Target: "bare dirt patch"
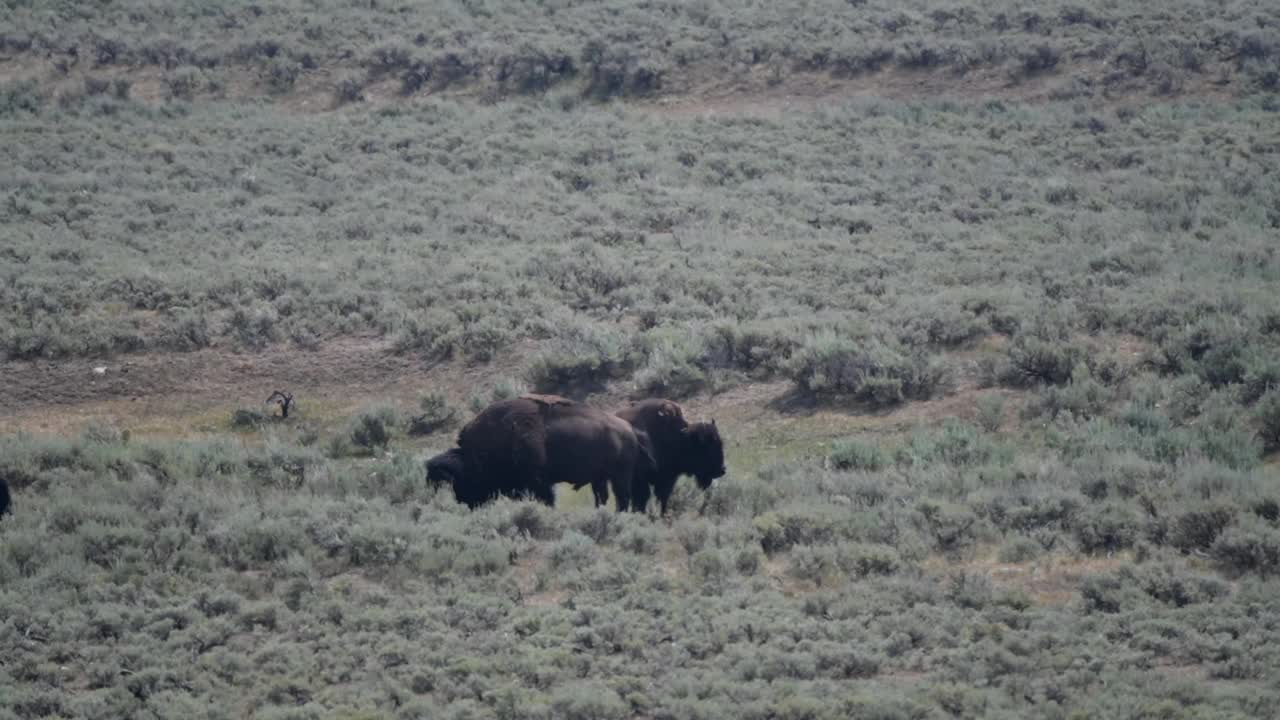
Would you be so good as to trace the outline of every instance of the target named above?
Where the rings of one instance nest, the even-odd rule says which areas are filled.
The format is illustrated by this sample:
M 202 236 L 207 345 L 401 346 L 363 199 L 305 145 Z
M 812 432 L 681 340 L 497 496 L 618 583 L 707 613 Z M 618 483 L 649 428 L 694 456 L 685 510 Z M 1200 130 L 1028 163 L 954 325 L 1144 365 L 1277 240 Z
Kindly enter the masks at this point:
M 1031 103 L 1068 99 L 1119 105 L 1139 105 L 1147 102 L 1198 99 L 1217 102 L 1233 99 L 1248 90 L 1227 64 L 1219 64 L 1187 76 L 1176 86 L 1160 89 L 1143 77 L 1121 77 L 1106 61 L 1081 61 L 1048 73 L 1021 75 L 1002 65 L 961 70 L 951 67 L 917 69 L 895 66 L 855 75 L 777 69 L 763 65 L 728 70 L 716 65 L 693 65 L 667 74 L 662 90 L 648 97 L 625 99 L 625 103 L 644 112 L 673 116 L 739 115 L 774 118 L 788 112 L 811 112 L 860 98 L 883 98 L 901 101 L 952 99 L 958 101 L 1004 100 Z M 377 107 L 394 103 L 413 103 L 429 97 L 445 97 L 466 102 L 492 102 L 503 98 L 501 91 L 478 82 L 403 95 L 399 79 L 392 77 L 369 78 L 366 69 L 358 66 L 325 65 L 300 72 L 288 88 L 272 87 L 261 68 L 249 65 L 219 67 L 212 82 L 205 78 L 182 91 L 193 102 L 267 97 L 286 112 L 304 113 L 329 112 L 344 106 L 335 92 L 342 77 L 361 78 L 365 84 L 354 106 Z M 60 60 L 28 53 L 0 57 L 0 84 L 32 79 L 56 97 L 84 93 L 87 79 L 130 81 L 130 97 L 150 104 L 172 99 L 171 78 L 184 68 L 168 70 L 155 66 L 68 64 Z M 583 83 L 572 81 L 556 86 L 555 92 L 583 91 Z
M 1065 605 L 1079 597 L 1080 583 L 1088 576 L 1109 572 L 1131 561 L 1131 556 L 1126 553 L 1109 556 L 1073 556 L 1051 555 L 1035 561 L 1023 563 L 1007 563 L 998 561 L 992 552 L 971 560 L 958 562 L 937 556 L 928 559 L 922 564 L 926 572 L 938 575 L 948 575 L 958 572 L 974 573 L 987 577 L 996 588 L 1022 591 L 1037 605 Z
M 500 379 L 520 381 L 527 363 L 539 350 L 537 341 L 521 341 L 493 362 L 472 365 L 462 361 L 434 362 L 416 353 L 396 353 L 390 340 L 373 335 L 332 339 L 313 351 L 281 345 L 254 352 L 215 348 L 186 353 L 153 353 L 106 358 L 1 362 L 0 367 L 0 433 L 24 432 L 74 435 L 90 420 L 104 421 L 141 436 L 176 437 L 226 430 L 232 410 L 244 407 L 277 412 L 263 401 L 276 389 L 294 393 L 299 417 L 320 422 L 348 417 L 370 402 L 388 402 L 410 411 L 423 391 L 442 392 L 463 417 L 470 417 L 470 397 L 487 395 Z M 1021 410 L 1032 396 L 1027 390 L 979 386 L 973 369 L 979 356 L 999 351 L 1000 337 L 946 355 L 956 380 L 938 397 L 882 408 L 857 403 L 820 400 L 800 395 L 788 380 L 755 381 L 680 400 L 692 420 L 716 419 L 726 440 L 731 471 L 750 471 L 762 463 L 826 453 L 832 441 L 858 435 L 886 438 L 941 424 L 950 418 L 974 422 L 980 398 L 994 396 L 1004 397 L 1005 431 L 1017 431 Z M 629 381 L 618 381 L 582 401 L 610 411 L 624 406 L 632 389 Z M 1090 338 L 1093 346 L 1136 358 L 1146 349 L 1139 340 L 1122 338 Z
M 716 395 L 702 395 L 681 401 L 688 415 L 695 420 L 715 419 L 726 442 L 726 455 L 730 473 L 751 471 L 765 464 L 805 457 L 824 456 L 835 441 L 857 436 L 886 439 L 901 436 L 923 427 L 937 427 L 952 418 L 974 423 L 980 398 L 992 395 L 1004 398 L 1005 431 L 1017 431 L 1021 411 L 1031 396 L 1027 390 L 998 387 L 981 388 L 971 381 L 960 383 L 948 393 L 931 399 L 912 401 L 889 407 L 870 407 L 862 403 L 821 400 L 800 395 L 788 380 L 749 383 Z
M 762 67 L 727 75 L 695 68 L 682 77 L 671 80 L 660 97 L 635 103 L 642 109 L 665 115 L 688 116 L 744 115 L 772 118 L 790 112 L 811 112 L 861 98 L 882 98 L 902 101 L 925 100 L 952 100 L 962 102 L 1001 100 L 1034 103 L 1077 97 L 1083 90 L 1101 90 L 1087 100 L 1098 103 L 1139 105 L 1152 100 L 1176 101 L 1180 99 L 1229 100 L 1243 91 L 1227 72 L 1208 70 L 1188 80 L 1179 88 L 1161 95 L 1137 80 L 1106 83 L 1107 78 L 1114 77 L 1114 69 L 1104 62 L 1073 65 L 1065 71 L 1024 76 L 1013 75 L 1007 67 L 985 67 L 958 73 L 954 68 L 914 69 L 895 66 L 854 76 L 842 76 L 824 72 L 789 72 L 779 76 Z
M 761 570 L 762 574 L 769 579 L 775 590 L 788 597 L 798 597 L 818 591 L 820 587 L 812 581 L 798 578 L 792 573 L 788 555 L 769 557 L 762 563 Z
M 471 392 L 491 387 L 493 379 L 517 371 L 516 359 L 475 366 L 460 362 L 432 363 L 419 355 L 394 353 L 389 340 L 375 337 L 351 337 L 332 340 L 314 351 L 276 345 L 255 353 L 210 348 L 188 353 L 155 353 L 108 358 L 0 362 L 0 432 L 70 433 L 90 420 L 101 420 L 148 435 L 179 436 L 204 430 L 211 421 L 223 421 L 234 407 L 266 407 L 263 402 L 274 389 L 290 390 L 297 398 L 299 412 L 312 417 L 348 414 L 364 403 L 382 399 L 413 403 L 419 390 L 443 390 L 455 404 L 464 402 Z M 513 351 L 512 359 L 524 356 Z
M 657 566 L 672 583 L 679 583 L 689 578 L 689 555 L 678 542 L 668 541 L 660 544 L 659 548 L 655 556 Z
M 537 545 L 531 551 L 520 556 L 512 569 L 513 576 L 523 604 L 527 606 L 551 606 L 560 604 L 567 595 L 562 589 L 553 589 L 539 590 L 540 583 L 539 574 L 547 571 L 546 562 L 546 555 L 541 545 Z

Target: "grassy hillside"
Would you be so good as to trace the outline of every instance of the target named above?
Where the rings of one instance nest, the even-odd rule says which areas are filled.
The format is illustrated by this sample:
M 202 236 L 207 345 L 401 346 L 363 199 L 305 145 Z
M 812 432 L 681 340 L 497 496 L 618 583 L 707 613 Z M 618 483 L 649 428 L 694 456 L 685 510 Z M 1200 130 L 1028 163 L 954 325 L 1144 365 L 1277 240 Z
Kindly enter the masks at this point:
M 11 359 L 292 342 L 305 349 L 335 334 L 372 330 L 393 335 L 403 350 L 485 361 L 522 337 L 546 341 L 549 380 L 632 373 L 653 390 L 697 389 L 719 372 L 787 373 L 809 387 L 832 356 L 859 355 L 854 340 L 891 374 L 918 373 L 929 355 L 995 331 L 1015 337 L 1015 351 L 1034 339 L 1058 343 L 1080 333 L 1130 333 L 1158 344 L 1177 371 L 1190 332 L 1234 338 L 1233 354 L 1265 353 L 1274 345 L 1280 265 L 1270 241 L 1280 220 L 1271 106 L 1267 97 L 1222 104 L 1155 105 L 1139 110 L 1047 105 L 901 103 L 870 100 L 778 119 L 663 119 L 633 111 L 578 106 L 564 98 L 475 108 L 442 102 L 298 117 L 258 105 L 174 103 L 157 108 L 95 95 L 68 106 L 27 103 L 19 87 L 9 99 L 4 140 L 13 168 L 4 180 L 3 346 Z M 1068 361 L 1048 379 L 1061 382 L 1072 372 Z
M 0 719 L 58 717 L 741 718 L 1264 717 L 1277 702 L 1280 551 L 1280 338 L 1278 12 L 1273 3 L 1181 1 L 1153 7 L 848 2 L 766 3 L 150 3 L 0 3 L 0 428 L 0 475 L 14 491 L 14 515 L 0 519 Z M 630 395 L 666 395 L 719 420 L 730 470 L 707 497 L 681 485 L 670 519 L 613 514 L 562 488 L 558 508 L 506 501 L 470 513 L 424 481 L 422 465 L 478 407 L 528 388 L 568 393 L 613 408 Z M 287 422 L 240 404 L 280 386 L 297 391 L 300 406 Z
M 1280 81 L 1278 13 L 1273 3 L 1251 0 L 1212 4 L 1183 0 L 1154 6 L 1096 3 L 961 3 L 818 0 L 786 4 L 707 1 L 690 3 L 637 1 L 508 3 L 500 2 L 355 3 L 342 1 L 281 2 L 161 3 L 129 0 L 111 3 L 5 3 L 0 50 L 48 57 L 60 70 L 124 66 L 161 66 L 188 84 L 226 86 L 235 70 L 252 70 L 265 88 L 282 93 L 320 77 L 349 99 L 368 83 L 392 78 L 404 93 L 477 84 L 495 93 L 535 93 L 568 82 L 595 96 L 640 95 L 681 87 L 712 74 L 743 77 L 759 73 L 775 83 L 798 71 L 858 75 L 893 67 L 965 73 L 999 71 L 1013 80 L 1064 70 L 1090 93 L 1134 86 L 1168 95 L 1210 81 L 1274 90 Z
M 1 717 L 306 717 L 807 718 L 1079 717 L 1263 717 L 1278 698 L 1273 685 L 1280 620 L 1274 601 L 1280 548 L 1275 477 L 1199 460 L 1165 463 L 1142 458 L 1141 444 L 1163 438 L 1136 422 L 1121 432 L 1095 424 L 1056 428 L 1052 447 L 1035 451 L 1013 438 L 956 424 L 891 443 L 839 446 L 828 469 L 814 461 L 773 464 L 722 482 L 703 516 L 690 486 L 678 493 L 673 523 L 603 511 L 505 502 L 471 513 L 423 485 L 420 466 L 410 453 L 356 466 L 327 460 L 314 450 L 277 440 L 253 451 L 226 439 L 171 445 L 125 441 L 101 429 L 81 439 L 53 442 L 9 440 L 1 449 L 6 476 L 24 479 L 18 516 L 0 523 Z

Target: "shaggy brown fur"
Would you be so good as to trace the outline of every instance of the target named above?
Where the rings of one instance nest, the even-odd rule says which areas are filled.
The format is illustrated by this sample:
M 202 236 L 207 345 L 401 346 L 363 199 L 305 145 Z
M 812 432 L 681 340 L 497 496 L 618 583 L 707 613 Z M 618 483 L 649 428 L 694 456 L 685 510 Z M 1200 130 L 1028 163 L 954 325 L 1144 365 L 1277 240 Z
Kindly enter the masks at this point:
M 597 409 L 561 397 L 549 395 L 528 395 L 492 404 L 461 429 L 458 436 L 458 453 L 437 455 L 428 465 L 439 479 L 453 478 L 455 497 L 473 507 L 496 495 L 513 496 L 529 493 L 546 504 L 554 504 L 553 484 L 564 481 L 577 488 L 591 484 L 597 507 L 607 503 L 611 486 L 620 511 L 629 509 L 632 484 L 637 474 L 646 479 L 655 467 L 648 439 L 626 422 Z
M 455 447 L 430 458 L 426 463 L 427 481 L 432 484 L 447 483 L 454 489 L 455 497 L 460 503 L 464 503 L 473 508 L 492 498 L 492 494 L 469 494 L 468 490 L 478 490 L 478 488 L 470 488 L 463 480 L 465 476 L 465 468 L 464 457 L 461 449 Z
M 677 478 L 683 474 L 693 475 L 703 490 L 707 490 L 715 479 L 725 474 L 723 443 L 714 421 L 693 423 L 688 422 L 681 406 L 673 401 L 664 399 L 648 399 L 633 403 L 615 414 L 637 429 L 647 433 L 652 445 L 657 469 L 650 477 L 651 483 L 636 482 L 632 489 L 632 508 L 643 513 L 651 494 L 656 494 L 662 511 L 665 515 Z

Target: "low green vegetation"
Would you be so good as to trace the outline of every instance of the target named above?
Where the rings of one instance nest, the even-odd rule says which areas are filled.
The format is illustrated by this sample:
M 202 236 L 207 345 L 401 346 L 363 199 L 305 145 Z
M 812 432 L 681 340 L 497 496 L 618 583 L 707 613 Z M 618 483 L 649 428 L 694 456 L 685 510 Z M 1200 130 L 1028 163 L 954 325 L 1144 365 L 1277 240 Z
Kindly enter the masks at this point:
M 1064 5 L 1044 1 L 946 4 L 921 0 L 902 2 L 824 0 L 788 5 L 731 2 L 655 3 L 641 0 L 517 3 L 496 1 L 446 0 L 407 4 L 342 2 L 337 0 L 264 4 L 235 0 L 212 7 L 193 1 L 157 5 L 141 0 L 122 0 L 106 4 L 8 3 L 0 9 L 0 51 L 49 58 L 60 71 L 162 68 L 167 92 L 176 99 L 227 91 L 232 71 L 250 74 L 265 93 L 284 94 L 321 81 L 337 102 L 359 103 L 369 85 L 389 81 L 401 95 L 480 85 L 488 95 L 537 94 L 568 85 L 589 98 L 643 95 L 688 87 L 705 78 L 763 78 L 772 85 L 806 72 L 848 79 L 888 70 L 948 73 L 958 78 L 992 73 L 1013 84 L 1061 73 L 1076 81 L 1062 92 L 1073 97 L 1140 89 L 1169 96 L 1225 77 L 1264 91 L 1280 87 L 1274 60 L 1280 52 L 1276 7 L 1260 0 L 1208 6 L 1199 0 L 1175 0 L 1156 7 L 1113 7 L 1101 3 Z M 122 93 L 118 86 L 99 81 L 94 91 Z
M 6 262 L 0 268 L 0 347 L 12 360 L 289 343 L 306 350 L 338 334 L 382 332 L 403 352 L 483 364 L 527 339 L 543 349 L 528 358 L 528 381 L 545 389 L 631 378 L 643 391 L 679 396 L 756 377 L 791 377 L 804 390 L 882 405 L 935 396 L 954 378 L 940 355 L 994 333 L 1011 336 L 1006 362 L 990 368 L 993 383 L 1065 385 L 1084 361 L 1094 381 L 1108 383 L 1114 357 L 1085 351 L 1082 336 L 1132 335 L 1154 348 L 1150 362 L 1170 375 L 1193 374 L 1212 389 L 1245 382 L 1253 404 L 1276 381 L 1277 330 L 1274 180 L 1268 171 L 1277 150 L 1265 132 L 1277 110 L 1266 95 L 1227 104 L 1156 104 L 1137 110 L 1057 103 L 1039 105 L 861 100 L 828 110 L 777 118 L 656 119 L 633 109 L 564 109 L 536 99 L 475 108 L 441 101 L 364 111 L 300 116 L 257 105 L 172 103 L 155 107 L 101 96 L 61 104 L 21 96 L 0 112 L 11 170 L 5 181 Z
M 1280 659 L 1280 295 L 1278 162 L 1280 16 L 1274 3 L 1180 0 L 1146 8 L 821 0 L 801 4 L 701 2 L 160 3 L 120 0 L 110 3 L 0 3 L 0 362 L 17 374 L 80 360 L 141 353 L 306 353 L 358 334 L 422 370 L 419 396 L 305 400 L 284 418 L 266 406 L 201 410 L 200 436 L 162 441 L 142 432 L 155 417 L 88 423 L 77 436 L 0 435 L 0 476 L 13 491 L 14 514 L 0 519 L 0 718 L 664 718 L 1250 718 L 1274 715 Z M 615 513 L 562 488 L 557 507 L 503 500 L 471 512 L 425 481 L 423 462 L 486 404 L 532 390 L 613 403 L 628 395 L 676 397 L 720 420 L 730 472 L 706 495 L 682 480 L 667 518 Z M 777 100 L 826 88 L 850 95 L 796 109 Z M 65 421 L 56 405 L 20 417 Z
M 261 430 L 261 437 L 168 443 L 141 442 L 99 425 L 73 441 L 10 437 L 0 442 L 0 472 L 15 490 L 16 513 L 0 523 L 0 643 L 7 649 L 0 670 L 0 717 L 244 716 L 535 717 L 696 717 L 733 711 L 746 717 L 881 717 L 1172 716 L 1259 717 L 1278 699 L 1272 686 L 1280 628 L 1274 597 L 1280 565 L 1280 496 L 1274 474 L 1256 465 L 1236 467 L 1160 422 L 1133 426 L 1112 418 L 1082 421 L 1058 415 L 1043 446 L 955 421 L 872 444 L 847 443 L 834 448 L 830 464 L 794 461 L 733 472 L 713 489 L 706 504 L 691 483 L 678 487 L 671 522 L 571 503 L 556 508 L 504 500 L 471 513 L 424 481 L 420 455 L 392 446 L 377 458 L 332 458 L 296 442 L 285 422 Z M 359 416 L 357 428 L 385 414 L 374 409 Z M 1012 568 L 1004 574 L 988 571 L 994 559 Z

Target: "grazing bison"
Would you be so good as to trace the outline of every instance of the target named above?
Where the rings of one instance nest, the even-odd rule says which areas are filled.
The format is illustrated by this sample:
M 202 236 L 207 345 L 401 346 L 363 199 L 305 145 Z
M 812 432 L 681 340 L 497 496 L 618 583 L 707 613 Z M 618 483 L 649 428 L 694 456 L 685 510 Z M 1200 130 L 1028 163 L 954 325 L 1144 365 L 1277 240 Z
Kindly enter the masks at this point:
M 461 449 L 455 447 L 428 460 L 426 464 L 427 481 L 434 484 L 448 483 L 452 488 L 457 501 L 473 509 L 502 493 L 499 488 L 487 488 L 478 483 L 466 483 L 464 456 Z M 510 492 L 505 494 L 513 496 Z
M 454 447 L 427 460 L 426 465 L 426 474 L 428 482 L 435 485 L 447 484 L 453 489 L 456 500 L 472 509 L 500 496 L 518 500 L 532 493 L 545 503 L 551 504 L 554 498 L 553 494 L 537 496 L 533 488 L 521 486 L 518 475 L 489 479 L 497 482 L 469 481 L 466 471 L 465 456 L 462 448 Z
M 530 394 L 492 404 L 463 427 L 458 434 L 458 447 L 428 460 L 428 479 L 452 482 L 457 499 L 473 507 L 499 495 L 513 497 L 527 493 L 549 505 L 554 505 L 553 484 L 566 481 L 576 488 L 591 484 L 597 507 L 607 503 L 611 486 L 620 512 L 630 508 L 631 489 L 638 475 L 647 482 L 655 467 L 649 438 L 626 422 L 597 409 L 558 396 Z
M 703 490 L 709 489 L 713 481 L 725 474 L 723 443 L 714 421 L 690 423 L 686 420 L 681 406 L 673 401 L 662 399 L 648 399 L 632 403 L 615 414 L 648 435 L 652 446 L 657 469 L 650 475 L 651 483 L 636 482 L 632 490 L 632 508 L 643 513 L 652 492 L 657 496 L 664 516 L 678 476 L 685 474 L 692 475 Z
M 0 478 L 0 518 L 10 511 L 11 500 L 7 481 L 3 478 Z

